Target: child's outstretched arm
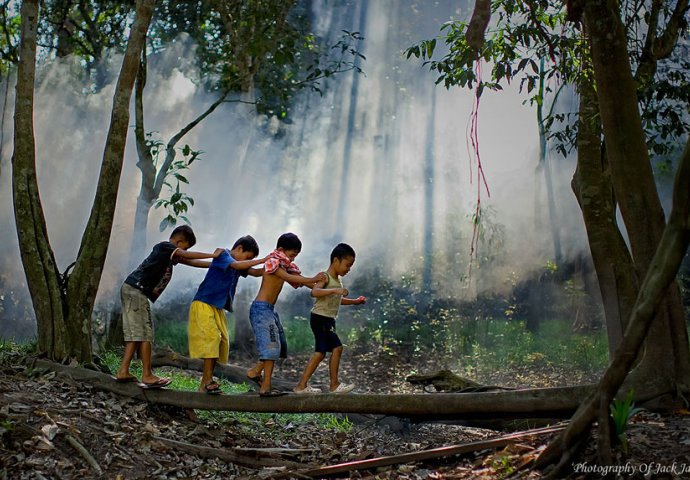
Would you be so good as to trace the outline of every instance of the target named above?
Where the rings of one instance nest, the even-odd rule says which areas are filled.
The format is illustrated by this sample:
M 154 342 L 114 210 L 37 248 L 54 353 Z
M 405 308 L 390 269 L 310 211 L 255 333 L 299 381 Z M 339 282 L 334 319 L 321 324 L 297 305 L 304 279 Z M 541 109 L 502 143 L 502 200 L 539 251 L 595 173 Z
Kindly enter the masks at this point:
M 264 268 L 263 267 L 259 268 L 249 268 L 246 273 L 250 276 L 257 277 L 262 277 L 264 272 Z
M 349 298 L 343 297 L 341 300 L 341 305 L 355 305 L 364 304 L 366 301 L 366 297 L 362 296 L 357 297 L 353 299 L 354 298 Z
M 316 276 L 312 277 L 305 277 L 301 275 L 290 274 L 286 272 L 283 268 L 279 268 L 273 273 L 280 279 L 289 283 L 296 287 L 305 285 L 308 286 L 312 286 L 316 283 L 321 281 L 326 283 L 327 279 L 326 274 L 320 271 Z
M 238 270 L 247 270 L 257 265 L 265 263 L 268 257 L 263 258 L 250 260 L 236 261 L 230 264 L 229 267 Z
M 186 265 L 201 268 L 208 268 L 210 265 L 210 261 L 203 261 L 203 259 L 216 258 L 225 250 L 221 248 L 216 248 L 214 252 L 212 253 L 189 251 L 183 250 L 178 248 L 173 254 L 173 257 L 178 259 L 178 262 Z

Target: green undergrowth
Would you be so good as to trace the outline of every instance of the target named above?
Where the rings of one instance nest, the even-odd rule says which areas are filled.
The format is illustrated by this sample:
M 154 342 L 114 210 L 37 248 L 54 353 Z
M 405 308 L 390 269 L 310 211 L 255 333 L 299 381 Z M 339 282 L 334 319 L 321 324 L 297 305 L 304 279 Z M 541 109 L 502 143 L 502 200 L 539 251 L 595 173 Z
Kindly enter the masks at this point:
M 346 418 L 340 418 L 331 414 L 281 414 L 203 410 L 197 410 L 196 413 L 199 419 L 211 424 L 242 429 L 253 429 L 271 427 L 273 436 L 277 439 L 289 438 L 293 426 L 312 424 L 336 431 L 348 432 L 352 426 L 351 422 Z M 189 391 L 198 391 L 200 375 L 191 375 L 187 373 L 174 370 L 159 370 L 153 372 L 159 375 L 171 378 L 173 382 L 166 388 L 170 390 Z M 236 384 L 223 379 L 217 379 L 224 394 L 242 394 L 250 390 L 246 383 Z M 121 358 L 117 352 L 107 351 L 100 356 L 104 362 L 113 373 L 118 370 Z M 130 372 L 139 378 L 141 377 L 141 362 L 134 360 L 131 365 Z M 274 433 L 272 426 L 276 427 Z

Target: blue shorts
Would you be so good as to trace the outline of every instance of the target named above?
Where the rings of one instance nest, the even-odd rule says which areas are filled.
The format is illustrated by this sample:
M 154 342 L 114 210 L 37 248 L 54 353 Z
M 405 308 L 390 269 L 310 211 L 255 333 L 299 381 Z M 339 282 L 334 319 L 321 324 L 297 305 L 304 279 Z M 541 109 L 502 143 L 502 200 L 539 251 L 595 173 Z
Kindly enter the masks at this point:
M 323 316 L 312 312 L 310 318 L 310 324 L 315 340 L 315 352 L 325 353 L 330 352 L 335 348 L 342 346 L 342 344 L 335 330 L 335 319 L 330 317 Z
M 255 301 L 251 303 L 249 315 L 252 328 L 255 336 L 256 346 L 260 360 L 276 360 L 287 357 L 287 341 L 278 314 L 275 310 L 273 305 L 267 302 Z

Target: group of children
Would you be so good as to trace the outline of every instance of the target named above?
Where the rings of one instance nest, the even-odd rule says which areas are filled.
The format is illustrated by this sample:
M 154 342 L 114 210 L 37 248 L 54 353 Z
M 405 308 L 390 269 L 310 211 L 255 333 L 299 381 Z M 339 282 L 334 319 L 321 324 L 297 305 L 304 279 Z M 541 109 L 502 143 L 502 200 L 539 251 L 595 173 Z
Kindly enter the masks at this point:
M 199 391 L 211 394 L 221 393 L 219 384 L 213 380 L 213 372 L 217 362 L 228 362 L 229 338 L 224 310 L 231 311 L 238 280 L 249 275 L 262 278 L 260 289 L 251 305 L 249 314 L 259 360 L 247 373 L 247 378 L 260 384 L 259 394 L 263 397 L 279 396 L 287 392 L 272 388 L 271 380 L 275 362 L 287 356 L 287 341 L 275 305 L 285 281 L 295 288 L 303 286 L 310 288 L 315 301 L 311 314 L 310 324 L 315 340 L 315 350 L 293 392 L 300 394 L 322 392 L 308 385 L 309 379 L 329 351 L 330 393 L 349 393 L 355 385 L 340 383 L 338 373 L 343 346 L 335 330 L 335 321 L 340 305 L 365 304 L 366 297 L 350 298 L 340 279 L 350 271 L 355 261 L 355 253 L 351 246 L 341 242 L 331 251 L 329 269 L 312 277 L 305 277 L 294 262 L 303 245 L 295 233 L 285 233 L 279 237 L 274 251 L 259 259 L 259 247 L 254 238 L 248 235 L 238 239 L 230 250 L 217 247 L 213 253 L 192 252 L 196 239 L 191 227 L 184 225 L 174 229 L 169 239 L 154 246 L 152 252 L 124 281 L 121 292 L 125 348 L 121 365 L 115 377 L 117 382 L 140 382 L 130 371 L 130 364 L 137 351 L 142 363 L 142 376 L 140 385 L 144 388 L 161 388 L 170 384 L 172 380 L 154 375 L 151 365 L 153 330 L 150 302 L 155 302 L 170 281 L 174 264 L 179 263 L 209 269 L 190 305 L 188 332 L 190 357 L 204 359 Z

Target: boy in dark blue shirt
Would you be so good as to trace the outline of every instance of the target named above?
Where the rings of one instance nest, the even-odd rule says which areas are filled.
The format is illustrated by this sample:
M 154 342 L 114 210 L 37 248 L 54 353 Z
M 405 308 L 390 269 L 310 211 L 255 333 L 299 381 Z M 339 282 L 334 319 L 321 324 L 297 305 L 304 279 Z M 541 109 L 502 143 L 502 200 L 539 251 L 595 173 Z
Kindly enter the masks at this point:
M 219 384 L 213 380 L 213 372 L 217 362 L 228 363 L 229 341 L 226 318 L 223 309 L 231 310 L 239 277 L 250 275 L 258 277 L 262 275 L 263 269 L 250 268 L 265 262 L 265 258 L 257 259 L 259 248 L 254 238 L 248 235 L 237 240 L 231 250 L 224 249 L 211 263 L 209 269 L 196 294 L 190 307 L 188 328 L 189 350 L 190 357 L 204 359 L 203 370 L 199 391 L 211 394 L 221 393 Z

